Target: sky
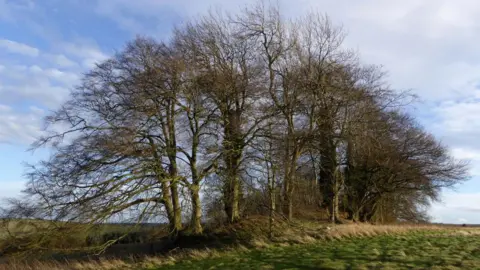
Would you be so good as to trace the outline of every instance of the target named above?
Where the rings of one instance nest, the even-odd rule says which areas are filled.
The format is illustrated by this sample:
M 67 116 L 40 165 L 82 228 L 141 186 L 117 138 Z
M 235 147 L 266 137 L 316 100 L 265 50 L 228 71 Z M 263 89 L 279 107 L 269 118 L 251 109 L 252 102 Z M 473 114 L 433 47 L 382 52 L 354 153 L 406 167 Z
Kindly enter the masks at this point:
M 480 223 L 480 128 L 480 20 L 480 0 L 406 0 L 402 1 L 380 0 L 279 0 L 278 3 L 285 17 L 297 17 L 312 11 L 328 14 L 334 23 L 343 26 L 348 35 L 345 42 L 345 47 L 357 50 L 364 63 L 381 65 L 388 74 L 388 80 L 394 89 L 411 91 L 419 96 L 419 100 L 411 109 L 423 126 L 450 148 L 456 158 L 470 160 L 472 179 L 452 190 L 443 190 L 441 202 L 433 204 L 429 212 L 435 221 L 447 223 Z M 138 35 L 147 35 L 159 39 L 168 39 L 173 26 L 217 8 L 234 13 L 255 0 L 17 0 L 0 0 L 0 198 L 15 196 L 19 194 L 25 183 L 23 175 L 25 162 L 35 162 L 48 156 L 47 150 L 27 151 L 32 141 L 42 133 L 42 118 L 51 111 L 56 109 L 68 96 L 70 89 L 78 83 L 81 76 L 98 62 L 106 59 L 124 46 L 126 42 Z

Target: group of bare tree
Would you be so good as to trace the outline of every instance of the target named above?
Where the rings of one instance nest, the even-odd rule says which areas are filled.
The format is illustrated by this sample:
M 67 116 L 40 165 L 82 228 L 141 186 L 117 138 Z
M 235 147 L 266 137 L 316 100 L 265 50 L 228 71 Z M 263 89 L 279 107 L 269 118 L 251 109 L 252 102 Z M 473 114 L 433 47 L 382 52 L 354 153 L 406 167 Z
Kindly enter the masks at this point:
M 47 133 L 35 143 L 34 148 L 47 147 L 51 150 L 50 158 L 28 168 L 29 181 L 25 191 L 29 204 L 20 199 L 10 213 L 15 218 L 31 217 L 92 224 L 116 220 L 140 222 L 168 222 L 172 234 L 188 228 L 199 235 L 207 218 L 221 218 L 228 222 L 237 222 L 248 214 L 276 216 L 292 219 L 306 211 L 323 212 L 330 221 L 339 222 L 343 219 L 384 222 L 426 220 L 425 208 L 438 194 L 441 188 L 452 186 L 467 177 L 466 165 L 452 158 L 445 147 L 419 125 L 404 109 L 412 101 L 409 94 L 389 89 L 383 72 L 377 67 L 362 64 L 354 52 L 343 47 L 344 32 L 325 16 L 313 13 L 295 20 L 283 19 L 277 8 L 257 5 L 235 15 L 212 13 L 175 29 L 170 39 L 164 42 L 142 37 L 129 42 L 124 49 L 86 74 L 63 106 L 47 118 Z

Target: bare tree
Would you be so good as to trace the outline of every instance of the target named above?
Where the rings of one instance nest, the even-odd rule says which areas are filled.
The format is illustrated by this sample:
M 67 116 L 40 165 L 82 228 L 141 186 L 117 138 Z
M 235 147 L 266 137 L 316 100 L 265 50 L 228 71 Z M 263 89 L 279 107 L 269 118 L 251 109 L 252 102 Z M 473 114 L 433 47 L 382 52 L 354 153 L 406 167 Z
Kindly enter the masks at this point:
M 51 219 L 87 222 L 91 224 L 107 221 L 117 215 L 129 210 L 135 210 L 138 214 L 128 214 L 127 217 L 141 223 L 150 219 L 163 220 L 159 214 L 164 209 L 172 233 L 182 230 L 180 202 L 178 188 L 177 148 L 175 126 L 175 110 L 176 96 L 179 90 L 178 75 L 173 67 L 171 49 L 166 45 L 146 39 L 139 38 L 127 45 L 126 49 L 86 74 L 80 86 L 73 91 L 71 98 L 57 111 L 47 119 L 49 136 L 40 138 L 33 147 L 49 146 L 55 148 L 50 159 L 32 167 L 27 175 L 30 179 L 26 193 L 36 199 L 40 207 L 49 212 Z M 62 126 L 62 131 L 56 132 L 58 124 Z
M 405 114 L 393 111 L 389 113 L 383 113 L 379 116 L 383 122 L 375 121 L 375 126 L 368 123 L 362 133 L 352 140 L 351 165 L 349 169 L 348 190 L 347 195 L 352 218 L 363 221 L 371 220 L 380 210 L 388 209 L 395 218 L 412 220 L 416 217 L 424 219 L 424 215 L 418 208 L 429 204 L 430 201 L 435 200 L 440 189 L 444 187 L 450 187 L 467 178 L 467 163 L 455 160 L 449 156 L 446 148 L 436 141 L 434 137 L 424 131 L 412 118 Z M 392 204 L 385 205 L 385 200 L 390 200 Z
M 230 222 L 236 222 L 240 216 L 239 204 L 241 188 L 240 171 L 244 149 L 255 135 L 257 126 L 263 120 L 255 118 L 255 102 L 261 93 L 258 89 L 258 61 L 254 55 L 255 51 L 250 41 L 235 34 L 236 30 L 235 25 L 230 23 L 230 18 L 224 15 L 211 13 L 209 17 L 204 17 L 197 22 L 187 25 L 182 32 L 178 32 L 189 46 L 193 56 L 189 64 L 196 67 L 197 73 L 197 83 L 203 94 L 209 98 L 217 110 L 217 122 L 223 133 L 221 137 L 222 145 L 220 150 L 223 162 L 219 166 L 219 175 L 224 179 L 223 196 L 225 211 Z

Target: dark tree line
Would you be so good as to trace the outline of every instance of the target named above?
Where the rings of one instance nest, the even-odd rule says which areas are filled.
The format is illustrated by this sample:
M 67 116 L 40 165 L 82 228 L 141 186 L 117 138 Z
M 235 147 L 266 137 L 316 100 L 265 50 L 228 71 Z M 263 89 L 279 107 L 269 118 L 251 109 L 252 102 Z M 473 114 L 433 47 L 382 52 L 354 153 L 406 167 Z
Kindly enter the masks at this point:
M 293 21 L 283 20 L 278 9 L 259 5 L 244 10 L 237 15 L 211 14 L 175 29 L 170 39 L 164 42 L 140 36 L 128 43 L 125 48 L 84 75 L 82 81 L 72 92 L 68 101 L 46 119 L 47 133 L 34 144 L 34 148 L 49 147 L 52 151 L 49 159 L 29 167 L 27 175 L 29 179 L 25 193 L 29 201 L 12 201 L 11 217 L 26 217 L 94 224 L 116 220 L 139 222 L 168 222 L 172 235 L 188 227 L 196 234 L 202 233 L 202 224 L 215 213 L 227 222 L 237 222 L 248 214 L 268 215 L 273 223 L 277 214 L 291 220 L 308 209 L 318 214 L 321 209 L 333 223 L 348 219 L 365 222 L 423 221 L 429 219 L 424 210 L 443 187 L 450 187 L 467 178 L 466 165 L 452 158 L 445 147 L 419 125 L 405 110 L 413 96 L 389 88 L 383 72 L 377 67 L 362 64 L 355 53 L 343 46 L 344 32 L 325 16 L 313 13 Z

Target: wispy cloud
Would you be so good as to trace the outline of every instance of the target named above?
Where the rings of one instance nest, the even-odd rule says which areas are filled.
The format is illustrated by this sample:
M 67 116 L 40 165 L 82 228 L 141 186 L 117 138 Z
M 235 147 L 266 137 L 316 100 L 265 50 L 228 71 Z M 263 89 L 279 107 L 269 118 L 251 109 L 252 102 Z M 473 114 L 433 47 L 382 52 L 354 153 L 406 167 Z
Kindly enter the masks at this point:
M 14 111 L 4 105 L 0 105 L 0 144 L 4 143 L 13 144 L 29 144 L 33 142 L 35 138 L 39 136 L 41 132 L 40 125 L 43 114 L 39 111 L 33 108 L 23 112 Z
M 34 7 L 35 6 L 35 2 L 31 0 L 12 1 L 6 0 L 0 0 L 0 20 L 7 21 L 14 21 L 16 20 L 18 16 L 17 16 L 19 12 L 31 11 Z
M 5 39 L 0 39 L 0 49 L 2 49 L 8 52 L 12 53 L 21 54 L 23 55 L 35 57 L 39 55 L 39 49 L 29 46 L 25 44 Z
M 0 112 L 8 112 L 12 110 L 12 108 L 10 106 L 2 104 L 0 104 Z
M 45 54 L 43 55 L 52 65 L 64 68 L 68 68 L 77 67 L 78 65 L 78 63 L 69 58 L 63 54 Z
M 3 39 L 0 42 L 0 48 L 3 48 L 2 57 L 2 64 L 0 68 L 0 107 L 0 143 L 17 144 L 30 144 L 41 132 L 41 122 L 45 109 L 55 109 L 66 99 L 72 87 L 78 84 L 81 74 L 92 67 L 94 63 L 104 60 L 108 57 L 98 47 L 94 41 L 81 40 L 54 42 L 51 50 L 45 52 L 29 44 L 24 44 L 13 40 Z
M 64 42 L 59 45 L 59 50 L 63 51 L 66 54 L 79 59 L 80 63 L 81 63 L 83 68 L 88 69 L 93 68 L 94 64 L 102 61 L 108 58 L 108 55 L 103 52 L 99 49 L 97 44 L 93 41 L 83 40 L 77 40 L 77 42 Z

